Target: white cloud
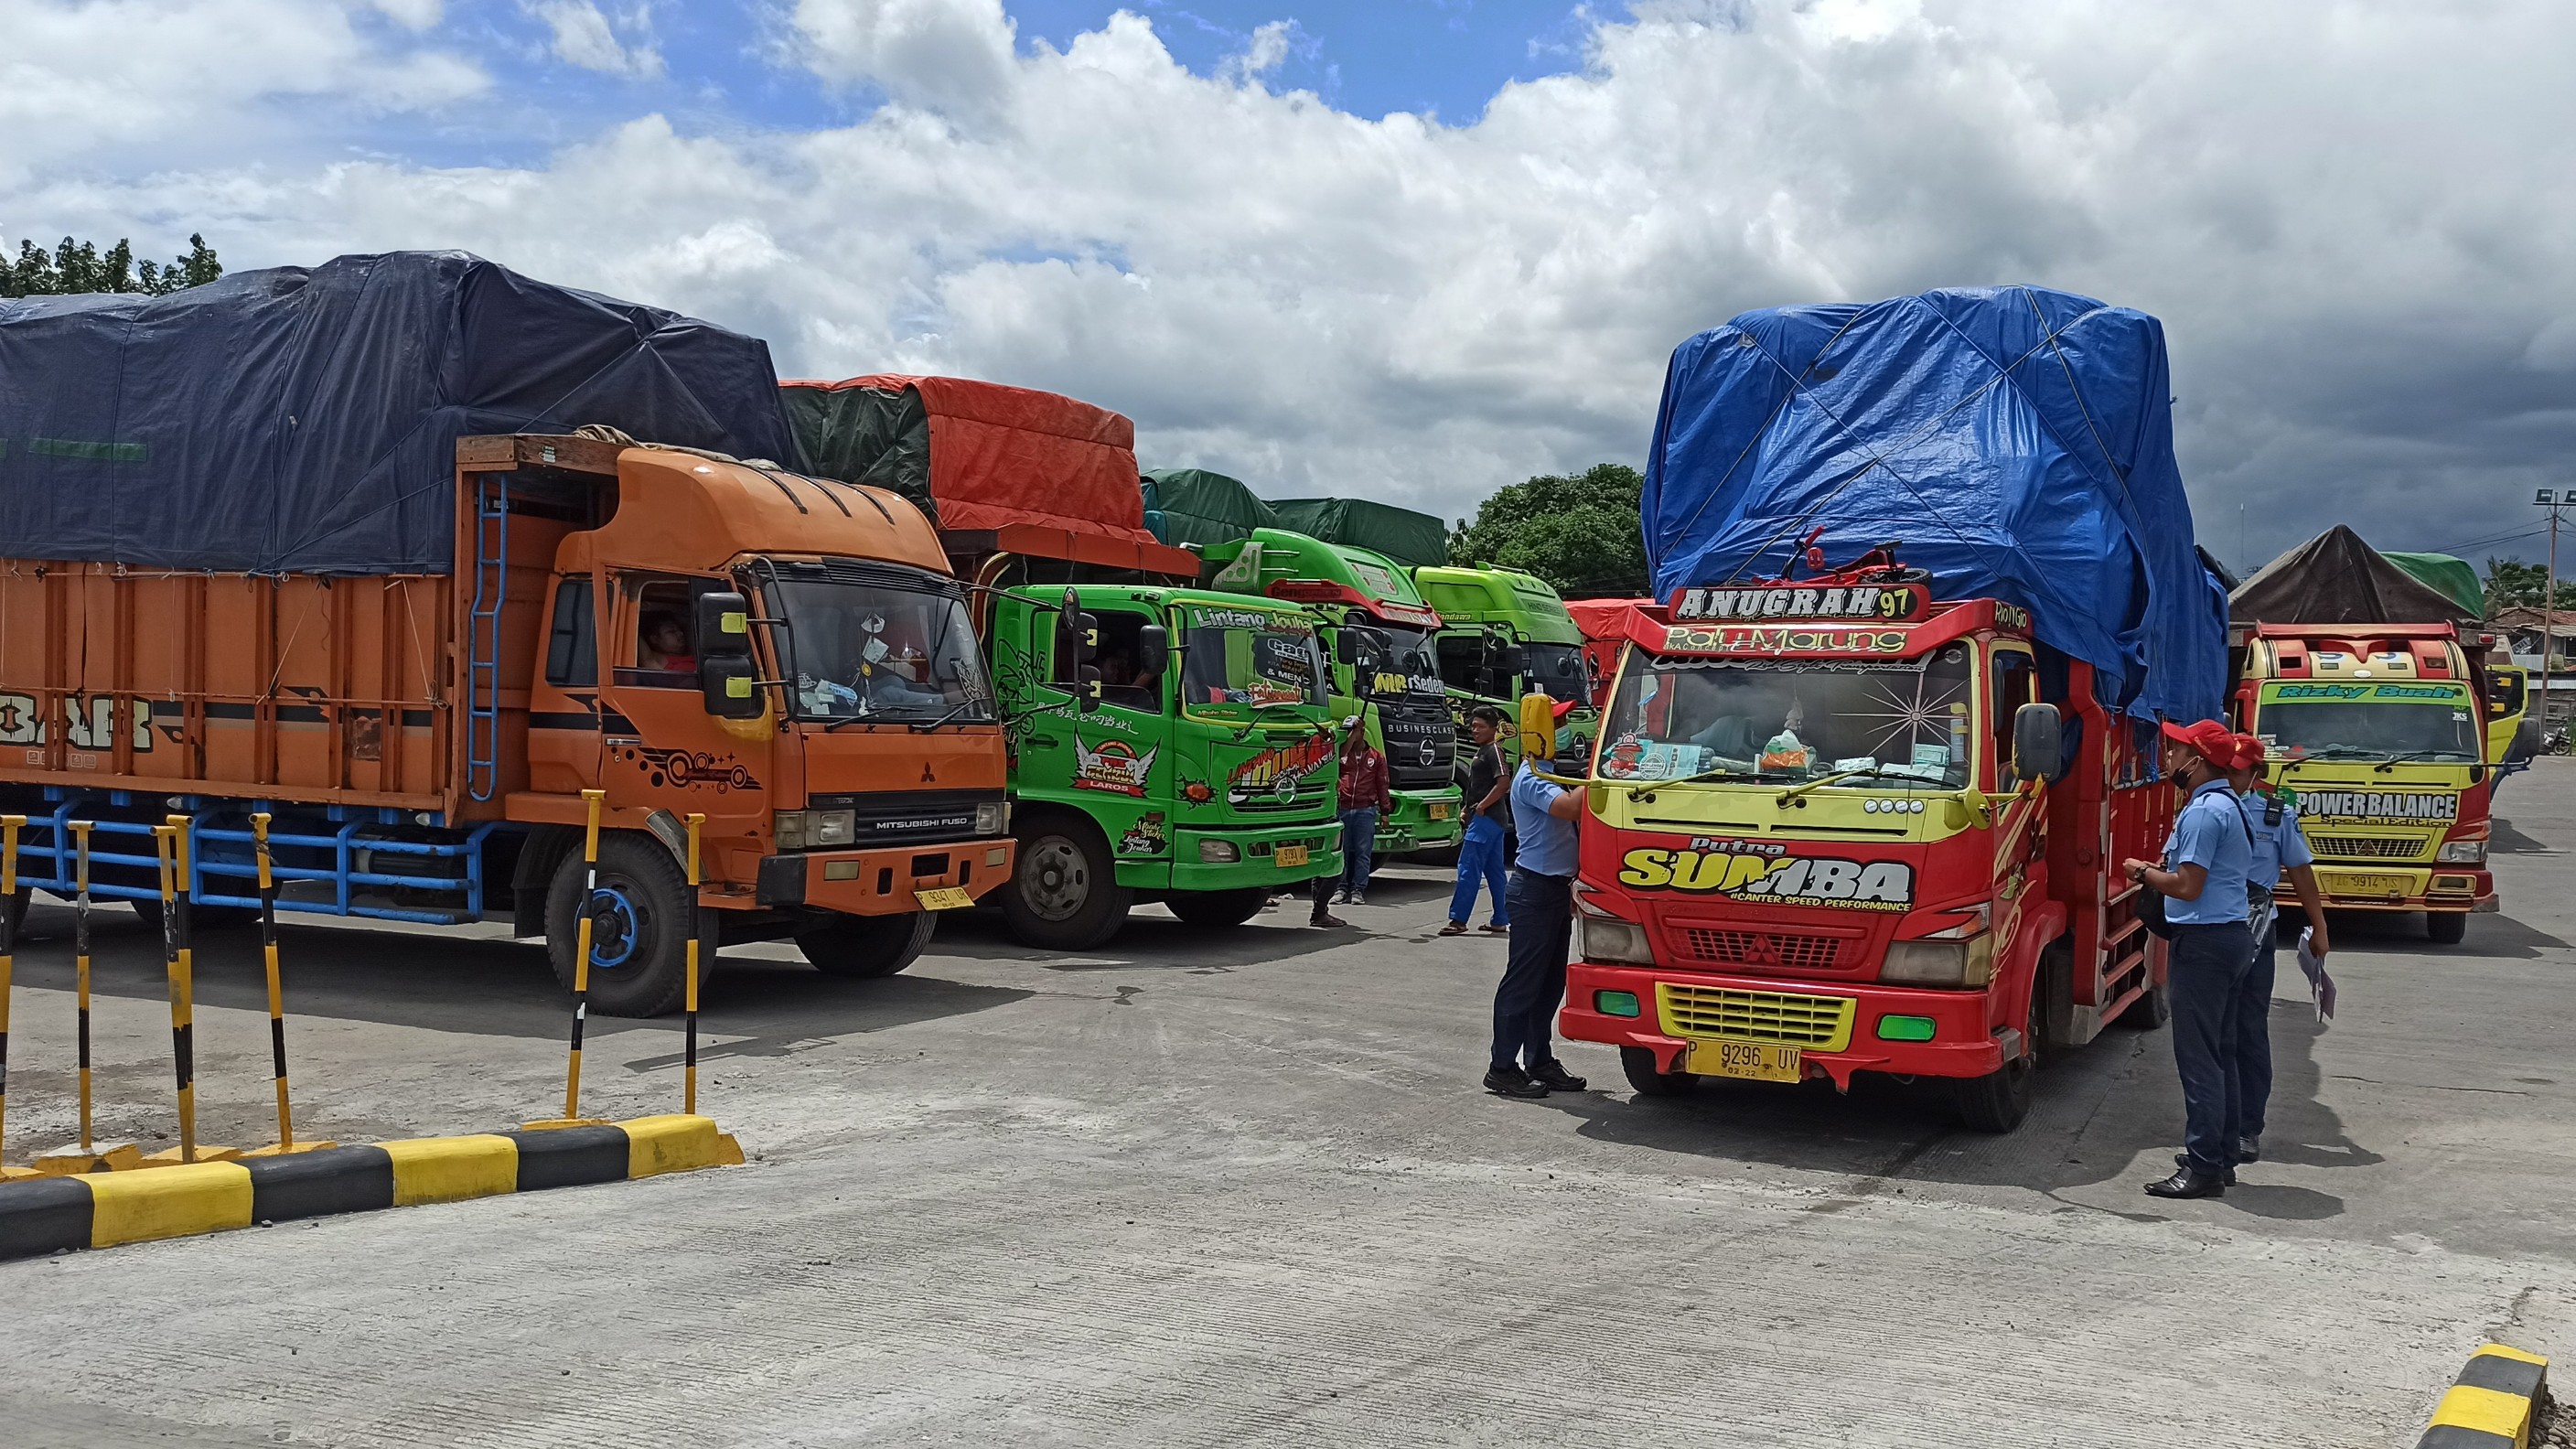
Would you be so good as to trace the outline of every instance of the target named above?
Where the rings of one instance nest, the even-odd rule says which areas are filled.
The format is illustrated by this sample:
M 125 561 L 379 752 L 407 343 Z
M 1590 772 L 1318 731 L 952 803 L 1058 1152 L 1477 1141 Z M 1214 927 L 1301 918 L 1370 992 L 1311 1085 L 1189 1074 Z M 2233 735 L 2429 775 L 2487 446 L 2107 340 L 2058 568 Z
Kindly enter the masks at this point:
M 443 0 L 371 0 L 375 8 L 413 32 L 426 31 L 438 25 L 443 16 Z
M 808 132 L 689 137 L 655 116 L 618 125 L 531 168 L 430 169 L 397 161 L 126 168 L 107 181 L 37 159 L 31 181 L 0 181 L 0 223 L 114 234 L 136 216 L 184 216 L 241 264 L 396 246 L 468 246 L 537 275 L 680 307 L 770 338 L 783 371 L 820 376 L 900 368 L 959 372 L 1071 392 L 1136 416 L 1147 462 L 1219 466 L 1281 493 L 1363 493 L 1451 514 L 1528 472 L 1642 457 L 1666 355 L 1686 335 L 1747 307 L 2009 279 L 2069 287 L 2158 313 L 2172 337 L 2182 457 L 2213 547 L 2233 556 L 2240 499 L 2256 554 L 2348 518 L 2388 546 L 2439 546 L 2524 526 L 2529 482 L 2554 483 L 2576 441 L 2566 317 L 2576 316 L 2576 193 L 2549 182 L 2576 169 L 2576 94 L 2557 74 L 2576 37 L 2576 10 L 2538 0 L 2403 9 L 2309 0 L 2193 11 L 2078 0 L 1655 4 L 1592 30 L 1584 71 L 1504 88 L 1473 126 L 1356 117 L 1248 82 L 1258 39 L 1230 75 L 1189 75 L 1138 16 L 1122 14 L 1063 48 L 1020 44 L 996 0 L 799 0 L 797 64 L 890 102 L 858 123 Z M 41 81 L 161 95 L 178 76 L 147 57 Z M 257 79 L 221 81 L 216 111 L 264 93 Z
M 551 29 L 553 55 L 568 64 L 608 74 L 641 79 L 662 75 L 664 59 L 648 41 L 624 42 L 594 0 L 540 0 L 527 8 Z M 643 29 L 640 20 L 628 28 Z

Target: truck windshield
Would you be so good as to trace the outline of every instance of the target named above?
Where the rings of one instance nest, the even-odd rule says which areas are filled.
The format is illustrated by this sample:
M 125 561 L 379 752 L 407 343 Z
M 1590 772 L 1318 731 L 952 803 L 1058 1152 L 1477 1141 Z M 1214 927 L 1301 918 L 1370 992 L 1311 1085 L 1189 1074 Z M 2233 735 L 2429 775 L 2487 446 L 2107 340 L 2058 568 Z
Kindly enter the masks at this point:
M 1185 702 L 1194 705 L 1247 704 L 1256 707 L 1324 704 L 1322 657 L 1311 621 L 1254 610 L 1187 606 L 1177 611 L 1183 616 L 1183 689 Z
M 2482 735 L 2468 691 L 2459 685 L 2398 684 L 2378 685 L 2267 685 L 2260 701 L 2257 732 L 2274 755 L 2381 759 L 2403 757 L 2482 759 Z
M 1528 681 L 1534 687 L 1559 700 L 1589 701 L 1590 692 L 1581 649 L 1575 645 L 1547 643 L 1531 643 L 1523 646 Z
M 1435 701 L 1445 699 L 1446 689 L 1440 674 L 1431 631 L 1419 627 L 1388 623 L 1372 625 L 1387 639 L 1388 651 L 1377 660 L 1373 689 L 1377 695 L 1424 695 Z
M 1636 656 L 1613 698 L 1601 734 L 1599 774 L 1612 779 L 1655 780 L 1731 774 L 1781 784 L 1852 771 L 1851 788 L 1957 789 L 1969 782 L 1971 729 L 1970 650 L 1954 643 L 1923 659 L 1891 663 L 1826 661 L 1724 661 Z
M 767 581 L 764 591 L 767 612 L 790 626 L 778 644 L 779 659 L 793 672 L 795 714 L 799 719 L 900 724 L 944 719 L 960 723 L 989 722 L 993 717 L 992 696 L 962 599 L 935 587 L 925 574 L 923 587 L 791 575 Z

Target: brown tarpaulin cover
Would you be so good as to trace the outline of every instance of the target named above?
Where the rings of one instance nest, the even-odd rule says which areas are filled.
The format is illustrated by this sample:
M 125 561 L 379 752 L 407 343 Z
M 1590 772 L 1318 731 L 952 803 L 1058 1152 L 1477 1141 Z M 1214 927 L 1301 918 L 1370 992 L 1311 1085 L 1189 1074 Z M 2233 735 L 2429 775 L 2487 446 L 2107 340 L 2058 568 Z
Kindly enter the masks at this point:
M 2230 595 L 2230 623 L 2320 624 L 2331 623 L 2479 623 L 2479 616 L 2390 562 L 2345 525 L 2339 525 L 2280 556 L 2243 582 Z
M 981 530 L 1026 523 L 1139 542 L 1154 541 L 1145 526 L 1132 422 L 1122 415 L 1055 394 L 968 379 L 878 375 L 833 382 L 796 381 L 783 384 L 790 418 L 811 469 L 821 475 L 893 487 L 927 506 L 942 530 Z

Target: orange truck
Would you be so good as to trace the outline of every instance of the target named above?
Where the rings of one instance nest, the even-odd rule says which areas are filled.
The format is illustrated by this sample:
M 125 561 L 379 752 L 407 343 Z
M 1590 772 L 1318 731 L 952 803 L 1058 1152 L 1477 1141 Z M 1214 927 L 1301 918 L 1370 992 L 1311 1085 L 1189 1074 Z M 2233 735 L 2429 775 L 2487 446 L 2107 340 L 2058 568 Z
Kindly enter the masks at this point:
M 256 906 L 252 814 L 270 813 L 281 911 L 442 924 L 498 919 L 547 938 L 554 969 L 569 985 L 578 920 L 592 922 L 591 1003 L 606 1015 L 654 1016 L 680 1003 L 689 936 L 721 943 L 788 937 L 824 972 L 865 978 L 903 970 L 929 940 L 937 910 L 967 905 L 1012 875 L 1003 739 L 964 601 L 928 519 L 896 493 L 807 477 L 767 459 L 793 455 L 765 346 L 682 317 L 536 283 L 462 254 L 400 254 L 234 278 L 172 298 L 0 303 L 0 385 L 40 359 L 70 385 L 35 397 L 0 386 L 0 484 L 17 500 L 44 486 L 49 516 L 15 515 L 0 595 L 0 806 L 24 817 L 18 881 L 59 894 L 74 889 L 74 824 L 91 822 L 94 891 L 158 911 L 152 827 L 178 816 L 190 836 L 187 894 L 199 921 Z M 603 792 L 597 885 L 584 895 L 585 791 Z M 133 394 L 201 374 L 224 383 L 199 400 Z M 699 826 L 703 884 L 686 882 L 692 816 Z M 244 337 L 285 339 L 267 355 L 244 355 Z

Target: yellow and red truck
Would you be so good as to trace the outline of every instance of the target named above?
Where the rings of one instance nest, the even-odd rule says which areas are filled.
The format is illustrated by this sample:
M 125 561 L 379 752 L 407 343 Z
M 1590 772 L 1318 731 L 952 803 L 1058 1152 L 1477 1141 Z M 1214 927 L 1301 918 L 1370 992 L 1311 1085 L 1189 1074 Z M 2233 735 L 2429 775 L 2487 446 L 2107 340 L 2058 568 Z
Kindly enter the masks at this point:
M 773 461 L 793 451 L 765 346 L 685 317 L 539 283 L 461 253 L 345 257 L 319 268 L 240 273 L 175 296 L 0 300 L 0 513 L 10 541 L 0 585 L 0 808 L 27 816 L 17 880 L 59 894 L 74 888 L 74 823 L 91 822 L 97 894 L 158 909 L 152 829 L 176 815 L 191 839 L 185 892 L 200 921 L 257 906 L 251 814 L 271 814 L 281 911 L 434 924 L 500 919 L 547 940 L 555 972 L 570 984 L 578 920 L 591 921 L 590 1005 L 608 1015 L 655 1015 L 681 1002 L 689 936 L 727 942 L 790 936 L 822 971 L 870 977 L 904 969 L 929 939 L 936 910 L 968 904 L 1012 876 L 1003 733 L 959 584 L 924 514 L 896 493 L 805 476 Z M 586 790 L 604 791 L 598 882 L 584 890 Z M 703 886 L 686 884 L 687 818 L 702 815 Z
M 1615 1045 L 1639 1093 L 1678 1094 L 1703 1077 L 1847 1086 L 1861 1073 L 1950 1083 L 1961 1118 L 1978 1130 L 2010 1131 L 2031 1107 L 2040 1063 L 2119 1021 L 2150 1028 L 2167 1018 L 2164 952 L 2118 862 L 2159 853 L 2177 801 L 2161 775 L 2156 718 L 2217 714 L 2225 659 L 2223 595 L 2191 549 L 2189 515 L 2170 455 L 2160 332 L 2150 318 L 2065 294 L 2013 288 L 1751 313 L 1685 343 L 1673 358 L 1641 513 L 1661 601 L 1605 612 L 1622 645 L 1578 824 L 1577 944 L 1559 1025 L 1567 1038 Z M 2072 336 L 2083 354 L 2062 373 L 2030 378 L 1997 360 L 2049 354 Z M 2116 450 L 2085 452 L 2104 440 L 2069 429 L 2079 408 L 2126 420 Z

